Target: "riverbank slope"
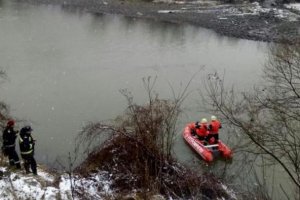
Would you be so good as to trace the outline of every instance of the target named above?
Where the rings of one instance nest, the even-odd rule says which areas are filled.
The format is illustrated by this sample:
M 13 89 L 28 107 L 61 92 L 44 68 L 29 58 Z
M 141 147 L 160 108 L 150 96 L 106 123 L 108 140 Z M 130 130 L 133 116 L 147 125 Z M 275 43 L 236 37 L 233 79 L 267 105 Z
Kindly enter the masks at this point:
M 86 12 L 98 14 L 118 14 L 130 17 L 149 19 L 174 23 L 187 23 L 211 29 L 222 35 L 239 38 L 263 41 L 279 41 L 283 38 L 293 41 L 300 36 L 300 12 L 296 6 L 282 6 L 272 7 L 271 5 L 263 6 L 256 2 L 252 3 L 246 2 L 239 4 L 225 4 L 218 1 L 175 1 L 171 0 L 166 2 L 165 0 L 154 2 L 149 2 L 134 0 L 66 0 L 62 1 L 58 0 L 14 0 L 19 3 L 44 4 L 59 5 L 66 9 L 79 9 Z

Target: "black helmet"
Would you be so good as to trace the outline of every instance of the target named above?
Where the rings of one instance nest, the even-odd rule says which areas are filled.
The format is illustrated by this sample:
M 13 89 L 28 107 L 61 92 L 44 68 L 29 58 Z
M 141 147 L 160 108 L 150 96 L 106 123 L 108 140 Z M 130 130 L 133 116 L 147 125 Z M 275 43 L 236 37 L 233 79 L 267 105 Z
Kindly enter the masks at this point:
M 31 126 L 26 126 L 22 128 L 21 131 L 23 133 L 30 133 L 33 129 L 32 130 Z

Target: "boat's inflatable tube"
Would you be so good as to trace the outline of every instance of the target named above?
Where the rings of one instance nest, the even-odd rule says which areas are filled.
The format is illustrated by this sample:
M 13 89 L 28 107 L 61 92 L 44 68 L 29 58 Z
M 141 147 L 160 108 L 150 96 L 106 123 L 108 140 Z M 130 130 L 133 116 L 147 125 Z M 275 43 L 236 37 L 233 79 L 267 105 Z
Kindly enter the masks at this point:
M 227 147 L 220 139 L 218 143 L 219 144 L 208 145 L 204 145 L 203 142 L 198 139 L 196 138 L 198 137 L 193 136 L 192 131 L 193 123 L 189 124 L 188 123 L 186 127 L 185 127 L 183 132 L 183 136 L 185 140 L 206 162 L 212 162 L 214 158 L 213 153 L 213 151 L 219 151 L 221 156 L 225 158 L 225 159 L 229 159 L 232 158 L 232 152 L 229 147 Z

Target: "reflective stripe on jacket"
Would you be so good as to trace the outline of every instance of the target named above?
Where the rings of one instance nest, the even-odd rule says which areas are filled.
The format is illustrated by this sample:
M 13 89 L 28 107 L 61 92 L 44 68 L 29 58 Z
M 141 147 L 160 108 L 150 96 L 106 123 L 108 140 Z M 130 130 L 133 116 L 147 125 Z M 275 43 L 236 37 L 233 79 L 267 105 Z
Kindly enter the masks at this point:
M 34 148 L 34 141 L 31 135 L 22 135 L 19 139 L 20 150 L 21 154 L 29 154 L 33 152 Z
M 22 155 L 31 154 L 33 152 L 33 148 L 32 150 L 25 152 L 21 152 Z
M 3 146 L 7 148 L 14 147 L 15 147 L 15 144 L 11 145 L 5 145 Z

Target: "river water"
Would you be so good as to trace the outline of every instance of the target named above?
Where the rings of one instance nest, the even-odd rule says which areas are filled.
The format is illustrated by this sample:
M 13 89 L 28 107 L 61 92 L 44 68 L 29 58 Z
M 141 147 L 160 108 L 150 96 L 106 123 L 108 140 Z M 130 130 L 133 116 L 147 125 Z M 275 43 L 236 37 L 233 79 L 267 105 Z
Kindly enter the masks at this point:
M 37 6 L 13 4 L 8 1 L 1 1 L 0 14 L 0 67 L 7 72 L 7 79 L 0 84 L 1 100 L 9 104 L 12 115 L 23 121 L 17 124 L 19 128 L 27 124 L 32 125 L 37 142 L 36 158 L 40 163 L 51 164 L 58 157 L 65 156 L 74 149 L 74 138 L 86 123 L 114 118 L 125 110 L 126 106 L 125 99 L 118 90 L 126 88 L 132 92 L 137 103 L 143 103 L 146 97 L 141 78 L 149 76 L 157 77 L 156 90 L 163 98 L 170 98 L 172 94 L 169 84 L 179 93 L 195 73 L 197 73 L 189 89 L 192 93 L 185 103 L 186 115 L 180 120 L 175 152 L 181 161 L 188 162 L 196 156 L 182 140 L 180 133 L 186 123 L 197 120 L 205 116 L 199 112 L 199 104 L 200 97 L 196 91 L 201 88 L 202 81 L 208 74 L 217 72 L 225 75 L 226 85 L 232 85 L 241 90 L 247 90 L 258 81 L 263 66 L 266 61 L 267 47 L 265 43 L 236 39 L 220 36 L 209 30 L 186 25 L 177 25 L 143 20 L 131 19 L 114 15 L 95 15 L 74 11 L 70 12 L 56 6 Z

